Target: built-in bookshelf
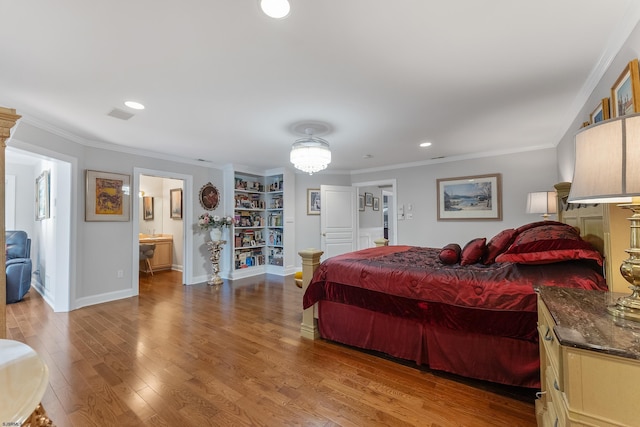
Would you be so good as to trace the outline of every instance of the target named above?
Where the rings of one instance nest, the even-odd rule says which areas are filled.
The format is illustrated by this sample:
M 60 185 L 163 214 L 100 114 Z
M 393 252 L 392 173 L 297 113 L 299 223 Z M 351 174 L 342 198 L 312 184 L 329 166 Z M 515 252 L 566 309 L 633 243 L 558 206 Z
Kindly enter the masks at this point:
M 228 182 L 233 182 L 233 212 L 235 223 L 231 230 L 231 262 L 226 276 L 231 279 L 252 276 L 257 274 L 268 273 L 284 275 L 295 272 L 293 254 L 293 226 L 286 228 L 285 205 L 292 206 L 293 190 L 288 196 L 285 190 L 285 172 L 261 175 L 234 170 Z

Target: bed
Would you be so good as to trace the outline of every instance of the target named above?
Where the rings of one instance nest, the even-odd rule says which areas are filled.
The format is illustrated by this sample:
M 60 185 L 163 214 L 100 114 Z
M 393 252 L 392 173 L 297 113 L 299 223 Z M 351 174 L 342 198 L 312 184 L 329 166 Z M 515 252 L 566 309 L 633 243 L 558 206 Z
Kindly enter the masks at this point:
M 536 296 L 535 289 L 541 285 L 607 290 L 603 274 L 603 259 L 599 251 L 581 237 L 574 227 L 555 221 L 539 221 L 514 229 L 505 229 L 490 239 L 480 238 L 473 239 L 462 247 L 454 243 L 441 248 L 401 246 L 384 246 L 366 249 L 333 257 L 319 264 L 319 255 L 301 252 L 303 259 L 303 335 L 323 338 L 359 348 L 377 351 L 438 370 L 466 377 L 522 387 L 538 388 L 540 384 Z

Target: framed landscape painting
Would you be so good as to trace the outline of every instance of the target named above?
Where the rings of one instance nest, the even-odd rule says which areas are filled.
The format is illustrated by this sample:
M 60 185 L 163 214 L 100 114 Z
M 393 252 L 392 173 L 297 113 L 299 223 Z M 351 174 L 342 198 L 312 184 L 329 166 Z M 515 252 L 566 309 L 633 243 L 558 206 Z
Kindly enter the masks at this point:
M 170 218 L 175 219 L 182 219 L 182 189 L 179 188 L 175 189 L 170 189 Z
M 448 220 L 502 220 L 501 195 L 501 174 L 489 174 L 485 175 L 437 179 L 437 212 L 437 221 Z
M 640 77 L 638 59 L 631 60 L 616 81 L 614 85 L 611 89 L 611 100 L 613 117 L 618 117 L 629 114 L 640 112 Z

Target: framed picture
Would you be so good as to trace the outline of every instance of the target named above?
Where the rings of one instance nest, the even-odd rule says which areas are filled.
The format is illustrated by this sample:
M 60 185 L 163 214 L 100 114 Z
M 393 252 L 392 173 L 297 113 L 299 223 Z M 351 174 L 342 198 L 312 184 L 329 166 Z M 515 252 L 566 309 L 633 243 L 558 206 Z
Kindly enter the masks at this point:
M 153 220 L 154 218 L 154 201 L 153 197 L 149 196 L 143 196 L 142 200 L 143 204 L 143 219 L 146 220 Z
M 87 170 L 86 174 L 85 197 L 85 221 L 129 221 L 130 215 L 130 175 Z
M 179 188 L 175 189 L 170 189 L 170 218 L 175 219 L 182 219 L 182 189 Z
M 379 211 L 379 199 L 378 197 L 374 197 L 373 200 L 373 210 L 375 211 Z
M 359 195 L 358 198 L 359 211 L 364 211 L 365 209 L 365 196 L 363 195 Z
M 438 197 L 437 204 L 438 213 L 437 220 L 502 220 L 501 193 L 501 174 L 496 174 L 483 175 L 451 178 L 437 179 L 437 193 Z
M 593 111 L 590 115 L 590 124 L 594 124 L 610 118 L 610 113 L 609 98 L 604 98 Z
M 320 189 L 307 189 L 307 215 L 319 215 L 321 210 Z
M 41 220 L 46 219 L 50 217 L 50 184 L 49 171 L 43 171 L 41 175 L 36 179 L 36 220 L 40 221 Z
M 365 198 L 365 206 L 373 206 L 373 197 L 372 193 L 365 192 L 364 194 Z
M 611 100 L 613 117 L 617 117 L 638 112 L 640 112 L 640 81 L 638 59 L 634 59 L 627 65 L 611 89 Z
M 209 182 L 203 186 L 200 190 L 199 195 L 199 200 L 202 207 L 207 210 L 214 210 L 218 206 L 219 202 L 219 192 L 217 188 L 213 184 Z

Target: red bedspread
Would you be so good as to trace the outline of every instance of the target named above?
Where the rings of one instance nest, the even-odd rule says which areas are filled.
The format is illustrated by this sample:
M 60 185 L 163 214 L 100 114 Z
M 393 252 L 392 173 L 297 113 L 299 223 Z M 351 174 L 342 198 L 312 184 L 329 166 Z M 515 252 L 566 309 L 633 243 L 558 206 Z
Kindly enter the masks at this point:
M 442 264 L 438 258 L 439 249 L 407 246 L 386 246 L 367 249 L 334 257 L 323 262 L 316 271 L 303 299 L 304 309 L 321 300 L 343 303 L 394 316 L 416 320 L 422 323 L 441 326 L 454 330 L 530 340 L 536 340 L 537 308 L 535 286 L 558 286 L 588 289 L 606 289 L 605 281 L 596 264 L 588 261 L 573 261 L 541 265 L 522 265 L 510 263 L 478 264 L 464 266 Z

